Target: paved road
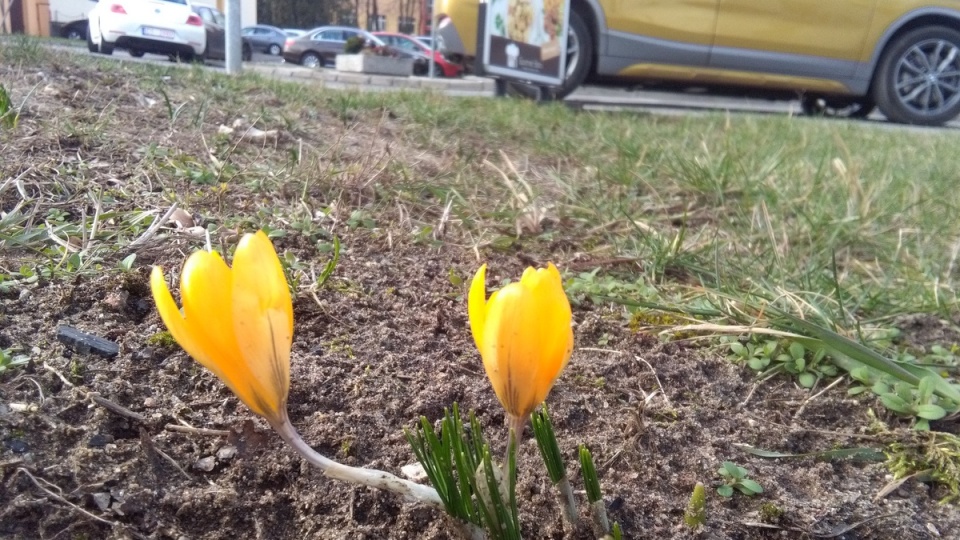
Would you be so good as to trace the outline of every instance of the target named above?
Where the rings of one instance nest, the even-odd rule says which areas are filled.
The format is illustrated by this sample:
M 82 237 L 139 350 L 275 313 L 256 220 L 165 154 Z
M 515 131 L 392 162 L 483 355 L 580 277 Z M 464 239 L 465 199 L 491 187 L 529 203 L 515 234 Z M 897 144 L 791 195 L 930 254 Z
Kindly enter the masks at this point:
M 686 92 L 585 85 L 566 99 L 571 105 L 591 110 L 631 110 L 673 115 L 705 114 L 709 112 L 722 111 L 759 114 L 798 115 L 801 111 L 799 101 L 781 101 L 713 95 L 704 92 L 690 91 Z M 458 96 L 493 96 L 493 84 L 491 79 L 468 77 L 455 79 L 416 77 L 405 78 L 344 73 L 329 69 L 310 69 L 283 62 L 282 58 L 254 52 L 253 62 L 245 63 L 243 69 L 282 79 L 316 83 L 331 88 L 359 88 L 377 91 L 386 91 L 419 88 L 427 88 Z M 886 122 L 881 114 L 875 112 L 866 122 L 877 127 L 921 131 L 941 129 L 960 129 L 960 120 L 954 121 L 941 128 L 927 128 L 912 126 L 902 126 Z M 148 55 L 140 59 L 130 57 L 125 51 L 117 50 L 112 57 L 124 61 L 150 62 L 164 64 L 170 61 L 164 56 Z M 208 66 L 212 69 L 223 69 L 223 62 L 209 61 Z M 89 54 L 86 50 L 59 45 L 53 47 Z

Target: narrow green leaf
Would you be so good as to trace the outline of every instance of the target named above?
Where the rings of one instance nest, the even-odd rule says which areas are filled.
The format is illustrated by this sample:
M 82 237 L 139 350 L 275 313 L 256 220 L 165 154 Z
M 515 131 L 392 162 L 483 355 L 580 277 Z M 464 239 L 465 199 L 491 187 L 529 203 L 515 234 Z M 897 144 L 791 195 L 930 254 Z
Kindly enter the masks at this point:
M 848 458 L 859 459 L 869 461 L 884 461 L 887 459 L 885 453 L 879 450 L 865 447 L 861 447 L 834 449 L 820 452 L 798 453 L 785 453 L 761 449 L 749 445 L 736 443 L 734 446 L 743 451 L 762 458 L 814 458 L 827 460 Z
M 591 453 L 585 445 L 580 445 L 579 454 L 581 466 L 581 470 L 587 494 L 588 502 L 594 503 L 602 499 L 602 495 L 598 477 L 596 472 Z

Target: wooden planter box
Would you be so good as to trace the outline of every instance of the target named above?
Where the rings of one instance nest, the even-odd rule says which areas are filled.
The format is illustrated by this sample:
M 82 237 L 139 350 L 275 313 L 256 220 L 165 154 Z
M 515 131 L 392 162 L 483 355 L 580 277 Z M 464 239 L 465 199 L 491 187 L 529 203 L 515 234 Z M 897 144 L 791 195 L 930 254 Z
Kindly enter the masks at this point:
M 414 59 L 379 56 L 367 54 L 338 54 L 336 58 L 336 67 L 337 71 L 398 76 L 411 76 L 413 72 Z

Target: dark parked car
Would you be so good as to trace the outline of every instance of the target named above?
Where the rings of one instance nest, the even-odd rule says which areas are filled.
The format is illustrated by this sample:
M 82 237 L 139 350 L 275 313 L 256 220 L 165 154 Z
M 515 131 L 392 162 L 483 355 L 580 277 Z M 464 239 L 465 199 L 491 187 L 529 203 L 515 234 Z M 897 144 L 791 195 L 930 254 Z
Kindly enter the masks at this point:
M 313 29 L 300 37 L 287 39 L 283 54 L 285 61 L 313 68 L 335 65 L 336 56 L 343 53 L 346 42 L 351 37 L 360 36 L 370 45 L 387 49 L 398 57 L 411 58 L 415 59 L 414 68 L 414 73 L 422 73 L 427 70 L 428 58 L 422 54 L 390 47 L 377 37 L 361 29 L 348 27 L 327 26 Z
M 253 46 L 254 50 L 265 52 L 278 57 L 283 51 L 283 47 L 288 36 L 282 29 L 268 25 L 255 25 L 242 29 L 242 35 L 250 40 Z
M 225 60 L 225 15 L 215 8 L 199 5 L 192 5 L 193 11 L 199 15 L 204 23 L 206 34 L 206 48 L 203 57 L 218 60 Z M 246 37 L 241 37 L 241 57 L 243 61 L 250 61 L 252 57 L 252 42 Z

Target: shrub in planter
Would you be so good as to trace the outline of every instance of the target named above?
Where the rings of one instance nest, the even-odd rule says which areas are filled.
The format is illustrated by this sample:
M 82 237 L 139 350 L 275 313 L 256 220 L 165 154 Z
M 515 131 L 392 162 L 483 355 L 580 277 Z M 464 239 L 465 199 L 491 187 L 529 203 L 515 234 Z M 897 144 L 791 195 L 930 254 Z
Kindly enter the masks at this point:
M 360 36 L 353 36 L 346 40 L 344 48 L 344 54 L 355 54 L 360 53 L 363 49 L 365 45 L 365 39 Z

